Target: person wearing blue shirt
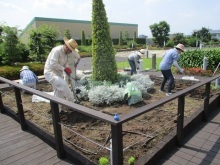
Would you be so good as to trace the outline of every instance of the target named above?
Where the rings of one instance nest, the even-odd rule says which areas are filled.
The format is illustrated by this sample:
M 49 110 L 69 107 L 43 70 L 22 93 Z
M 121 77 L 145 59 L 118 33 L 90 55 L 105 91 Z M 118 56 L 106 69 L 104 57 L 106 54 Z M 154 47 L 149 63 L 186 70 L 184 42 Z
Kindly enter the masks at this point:
M 21 70 L 20 71 L 20 79 L 19 83 L 26 86 L 36 89 L 36 85 L 38 81 L 38 78 L 34 72 L 30 70 L 28 66 L 23 66 Z
M 173 65 L 180 71 L 178 72 L 184 73 L 184 70 L 181 68 L 179 66 L 177 62 L 178 61 L 180 57 L 180 53 L 183 52 L 184 52 L 184 48 L 185 48 L 183 44 L 177 44 L 173 49 L 169 49 L 163 56 L 163 58 L 159 66 L 163 76 L 163 80 L 160 87 L 160 91 L 164 91 L 164 87 L 167 81 L 169 82 L 168 85 L 168 87 L 166 95 L 169 96 L 172 94 L 171 92 L 174 81 L 174 79 L 173 75 L 171 71 L 171 66 Z

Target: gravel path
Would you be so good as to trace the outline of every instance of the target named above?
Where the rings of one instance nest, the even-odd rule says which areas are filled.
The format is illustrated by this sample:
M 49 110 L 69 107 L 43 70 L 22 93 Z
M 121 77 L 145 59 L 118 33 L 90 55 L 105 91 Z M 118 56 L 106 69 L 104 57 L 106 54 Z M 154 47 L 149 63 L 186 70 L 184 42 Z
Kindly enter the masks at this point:
M 92 58 L 90 57 L 84 57 L 86 58 L 82 58 L 77 68 L 77 69 L 82 70 L 91 70 L 92 60 Z M 122 52 L 117 52 L 116 57 L 116 61 L 118 62 L 127 61 L 127 56 L 132 52 L 130 51 L 124 51 Z M 162 55 L 165 51 L 166 50 L 149 50 L 148 57 L 151 58 L 152 56 L 152 54 L 156 54 L 156 57 L 161 57 Z M 147 56 L 145 55 L 141 56 L 145 58 Z
M 79 70 L 83 70 L 81 71 L 89 70 L 87 71 L 91 70 L 92 62 L 92 58 L 90 57 L 85 57 L 87 58 L 82 58 L 77 68 Z M 116 55 L 116 61 L 118 62 L 127 61 L 127 57 L 131 51 L 126 51 L 122 52 L 118 52 Z M 151 58 L 152 56 L 152 54 L 156 54 L 156 57 L 161 57 L 166 50 L 149 50 L 149 54 L 148 54 L 149 56 L 147 57 Z M 184 77 L 192 78 L 194 77 L 196 79 L 200 80 L 200 81 L 204 79 L 207 79 L 207 77 L 192 76 L 192 77 L 190 76 L 179 74 L 173 76 L 178 79 L 182 79 Z M 145 74 L 159 76 L 159 77 L 162 76 L 161 72 L 155 71 L 146 71 L 148 72 L 143 72 L 143 74 Z M 143 57 L 145 58 L 144 55 Z

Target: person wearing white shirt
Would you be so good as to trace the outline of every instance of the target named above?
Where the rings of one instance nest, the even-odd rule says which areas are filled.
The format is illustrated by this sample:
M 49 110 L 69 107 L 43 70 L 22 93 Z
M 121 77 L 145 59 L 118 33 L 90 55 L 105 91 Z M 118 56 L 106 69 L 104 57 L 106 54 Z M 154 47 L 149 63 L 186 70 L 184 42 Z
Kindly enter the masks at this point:
M 65 99 L 72 102 L 75 102 L 75 100 L 72 92 L 67 83 L 64 79 L 64 75 L 63 72 L 64 72 L 69 75 L 73 72 L 72 71 L 68 66 L 68 54 L 70 54 L 75 50 L 78 45 L 75 40 L 64 37 L 64 40 L 65 44 L 53 48 L 49 54 L 44 67 L 44 72 L 45 78 L 48 82 L 52 84 L 54 91 L 54 96 L 56 96 L 60 98 Z
M 137 74 L 137 69 L 139 69 L 138 62 L 139 64 L 139 59 L 140 59 L 142 54 L 138 51 L 134 51 L 136 52 L 131 52 L 133 53 L 129 54 L 128 59 L 129 64 L 131 68 L 131 75 L 136 74 Z

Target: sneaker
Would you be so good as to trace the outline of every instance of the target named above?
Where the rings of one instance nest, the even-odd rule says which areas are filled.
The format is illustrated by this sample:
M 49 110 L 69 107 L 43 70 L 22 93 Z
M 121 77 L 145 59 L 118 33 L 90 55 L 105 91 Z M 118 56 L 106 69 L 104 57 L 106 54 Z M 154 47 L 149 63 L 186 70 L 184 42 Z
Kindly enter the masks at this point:
M 172 95 L 172 93 L 166 93 L 166 96 L 168 96 Z
M 163 90 L 159 90 L 159 92 L 166 92 Z

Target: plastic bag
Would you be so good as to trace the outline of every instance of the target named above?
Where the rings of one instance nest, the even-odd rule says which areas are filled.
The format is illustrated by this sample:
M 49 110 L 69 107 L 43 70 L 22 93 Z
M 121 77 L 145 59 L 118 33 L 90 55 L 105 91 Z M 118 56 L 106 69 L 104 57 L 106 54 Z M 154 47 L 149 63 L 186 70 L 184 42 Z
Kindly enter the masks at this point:
M 137 103 L 143 100 L 141 91 L 136 88 L 132 83 L 127 83 L 124 96 L 124 99 L 128 101 L 128 105 L 136 104 Z

